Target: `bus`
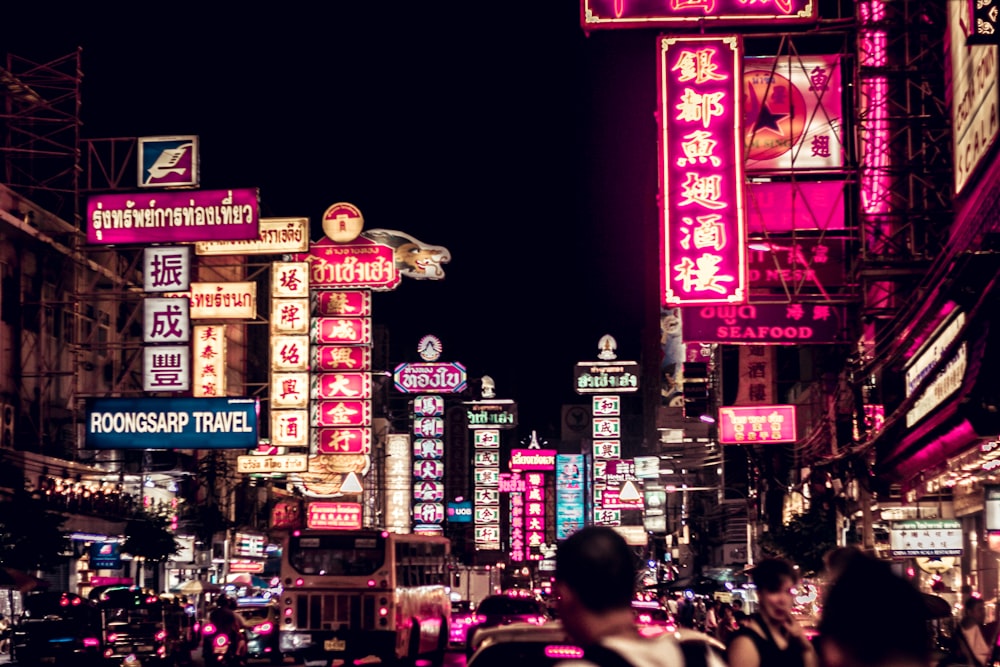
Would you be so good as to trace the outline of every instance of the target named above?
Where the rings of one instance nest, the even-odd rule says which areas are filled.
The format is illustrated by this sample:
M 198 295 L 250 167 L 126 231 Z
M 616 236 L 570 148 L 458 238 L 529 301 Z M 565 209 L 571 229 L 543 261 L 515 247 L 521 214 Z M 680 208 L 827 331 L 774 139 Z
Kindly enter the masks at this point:
M 447 585 L 447 567 L 451 543 L 442 536 L 391 533 L 377 530 L 294 530 L 285 537 L 281 559 L 281 578 L 279 646 L 282 654 L 295 656 L 296 661 L 317 660 L 362 664 L 376 657 L 384 664 L 415 665 L 418 658 L 429 659 L 432 665 L 441 665 L 448 645 L 451 606 Z

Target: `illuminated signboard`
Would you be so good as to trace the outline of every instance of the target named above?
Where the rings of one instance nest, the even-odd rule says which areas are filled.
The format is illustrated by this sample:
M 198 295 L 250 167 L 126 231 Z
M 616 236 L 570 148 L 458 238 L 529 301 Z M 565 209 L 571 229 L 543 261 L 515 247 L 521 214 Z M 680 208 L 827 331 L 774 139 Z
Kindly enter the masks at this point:
M 890 527 L 890 550 L 893 558 L 902 557 L 927 556 L 933 557 L 946 556 L 960 556 L 963 552 L 963 533 L 961 523 L 954 519 L 917 519 L 913 520 L 891 522 Z
M 328 400 L 326 401 L 317 401 L 313 404 L 312 417 L 312 426 L 371 426 L 372 415 L 371 402 L 367 400 Z
M 258 401 L 250 398 L 182 398 L 147 397 L 143 398 L 100 398 L 87 401 L 85 447 L 91 449 L 215 449 L 228 448 L 251 449 L 258 445 Z
M 598 29 L 676 27 L 680 23 L 709 22 L 725 25 L 770 23 L 788 24 L 814 20 L 817 15 L 817 2 L 813 0 L 764 0 L 752 3 L 740 0 L 581 0 L 581 26 L 586 31 Z
M 792 181 L 752 182 L 747 184 L 747 228 L 749 234 L 772 234 L 806 230 L 832 231 L 845 229 L 845 191 L 848 186 L 848 181 Z
M 465 403 L 468 428 L 472 429 L 485 428 L 512 429 L 517 427 L 517 404 L 512 400 L 486 400 Z
M 432 363 L 404 363 L 397 366 L 394 371 L 394 382 L 397 390 L 404 393 L 459 393 L 465 389 L 467 382 L 467 375 L 466 370 L 462 364 L 455 362 L 436 362 Z
M 255 282 L 191 282 L 190 297 L 190 318 L 195 319 L 255 319 L 257 315 L 256 305 L 257 297 Z
M 661 298 L 665 305 L 687 305 L 709 303 L 744 303 L 747 297 L 746 238 L 744 200 L 742 97 L 741 84 L 742 46 L 738 35 L 711 37 L 661 37 L 659 41 L 658 80 L 659 90 L 661 225 Z
M 148 297 L 143 300 L 143 343 L 185 343 L 189 341 L 190 335 L 190 303 L 187 297 L 178 298 L 160 297 Z
M 143 391 L 186 391 L 190 388 L 191 376 L 190 360 L 192 355 L 189 346 L 143 346 Z
M 177 247 L 158 247 L 146 248 L 143 253 L 143 290 L 148 293 L 155 292 L 182 292 L 190 289 L 190 280 L 192 269 L 192 261 L 188 247 L 179 246 Z
M 91 244 L 138 244 L 253 239 L 258 236 L 259 210 L 259 194 L 257 189 L 232 189 L 228 190 L 203 190 L 165 191 L 119 194 L 102 194 L 89 197 L 87 203 L 87 242 Z
M 309 218 L 262 218 L 259 222 L 258 238 L 235 241 L 209 241 L 195 243 L 195 253 L 200 256 L 217 255 L 249 255 L 284 254 L 306 252 L 309 246 Z
M 719 442 L 725 444 L 741 444 L 756 443 L 760 444 L 777 443 L 794 443 L 797 439 L 796 413 L 794 405 L 769 405 L 771 406 L 719 407 Z
M 410 454 L 410 436 L 406 434 L 387 434 L 386 439 L 386 454 L 385 463 L 384 496 L 386 505 L 385 516 L 386 528 L 392 532 L 409 533 L 411 525 L 411 505 L 412 461 Z
M 270 330 L 272 334 L 309 335 L 310 326 L 309 307 L 309 300 L 305 298 L 280 298 L 272 297 L 271 304 Z
M 682 318 L 682 336 L 686 343 L 714 343 L 792 345 L 808 343 L 844 343 L 847 315 L 846 306 L 815 302 L 797 302 L 793 303 L 767 304 L 760 303 L 735 306 L 704 306 L 692 309 Z
M 193 342 L 192 346 L 193 368 L 193 395 L 200 398 L 225 396 L 227 391 L 226 357 L 227 351 L 226 325 L 201 325 L 193 327 Z
M 749 244 L 749 280 L 752 289 L 787 290 L 797 294 L 808 292 L 824 294 L 835 288 L 849 284 L 845 261 L 847 238 L 825 235 L 821 238 L 810 238 L 797 235 L 793 238 L 782 238 L 771 236 L 765 239 L 750 239 Z
M 310 332 L 311 342 L 319 344 L 368 345 L 372 344 L 372 330 L 370 317 L 314 317 L 311 321 Z
M 294 455 L 264 456 L 255 455 L 237 456 L 237 472 L 247 474 L 262 473 L 260 474 L 275 473 L 302 472 L 308 471 L 308 462 L 306 454 Z
M 613 362 L 595 361 L 597 362 L 578 362 L 574 368 L 574 387 L 577 394 L 607 393 L 613 391 L 617 393 L 632 393 L 638 391 L 640 371 L 639 364 L 631 361 Z
M 117 569 L 121 567 L 121 561 L 120 544 L 117 542 L 93 542 L 90 548 L 90 566 L 92 570 L 101 569 Z
M 286 373 L 282 372 L 271 372 L 271 384 L 270 405 L 272 409 L 304 409 L 309 407 L 309 373 L 303 372 Z
M 199 183 L 199 139 L 197 135 L 185 135 L 183 136 L 167 136 L 141 137 L 137 138 L 138 168 L 137 183 L 139 187 L 161 188 L 168 187 L 197 187 Z
M 450 523 L 471 523 L 473 516 L 473 509 L 471 501 L 462 501 L 460 502 L 451 502 L 447 504 L 447 521 Z
M 356 399 L 370 399 L 372 395 L 372 381 L 370 373 L 338 372 L 313 374 L 311 381 L 311 399 L 339 399 L 343 398 Z
M 357 288 L 368 288 L 378 291 L 393 290 L 399 283 L 402 277 L 396 266 L 393 248 L 360 237 L 350 243 L 337 243 L 327 238 L 311 244 L 309 252 L 292 256 L 295 260 L 308 262 L 310 266 L 310 285 L 316 289 Z
M 364 317 L 372 315 L 372 295 L 370 290 L 324 290 L 312 292 L 312 308 L 315 315 L 323 317 L 330 316 L 343 316 Z
M 321 454 L 344 454 L 349 453 L 366 454 L 370 453 L 372 444 L 372 434 L 370 428 L 318 428 L 310 430 L 314 450 Z
M 347 346 L 323 345 L 311 347 L 312 363 L 313 370 L 320 371 L 351 370 L 370 370 L 372 363 L 371 346 Z
M 362 528 L 362 506 L 358 503 L 334 502 L 311 502 L 307 505 L 306 526 L 311 529 L 340 529 L 349 530 Z
M 555 464 L 556 450 L 548 449 L 512 449 L 509 468 L 513 471 L 540 470 L 554 470 Z
M 237 557 L 264 558 L 264 548 L 266 544 L 266 537 L 259 534 L 236 532 L 233 543 L 234 550 L 233 555 Z

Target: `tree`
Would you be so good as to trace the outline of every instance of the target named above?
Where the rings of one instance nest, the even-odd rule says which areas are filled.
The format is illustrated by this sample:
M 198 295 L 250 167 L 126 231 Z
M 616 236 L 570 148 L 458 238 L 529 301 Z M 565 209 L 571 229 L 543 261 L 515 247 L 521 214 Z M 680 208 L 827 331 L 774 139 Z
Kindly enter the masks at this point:
M 61 529 L 68 517 L 49 510 L 45 501 L 20 488 L 7 502 L 0 502 L 0 562 L 5 566 L 30 572 L 39 570 L 47 571 L 63 561 L 66 547 L 65 532 Z
M 761 536 L 760 543 L 763 550 L 770 555 L 783 557 L 798 565 L 802 576 L 809 576 L 823 570 L 823 557 L 828 551 L 836 546 L 836 535 L 835 512 L 815 502 L 807 512 L 793 516 L 789 522 L 775 530 Z
M 122 547 L 122 551 L 140 559 L 150 562 L 157 563 L 165 561 L 179 552 L 179 547 L 171 531 L 165 518 L 148 514 L 141 518 L 131 519 L 126 523 L 126 533 L 127 537 Z

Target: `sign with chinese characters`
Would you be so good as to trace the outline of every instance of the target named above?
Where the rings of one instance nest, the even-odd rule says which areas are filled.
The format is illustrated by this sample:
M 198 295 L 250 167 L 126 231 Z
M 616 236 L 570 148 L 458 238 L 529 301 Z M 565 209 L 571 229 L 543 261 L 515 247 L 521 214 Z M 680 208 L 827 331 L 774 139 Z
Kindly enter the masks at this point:
M 328 428 L 322 427 L 311 430 L 315 453 L 324 454 L 367 454 L 371 453 L 372 437 L 371 428 Z
M 659 90 L 661 225 L 661 302 L 667 306 L 712 303 L 744 303 L 747 297 L 746 238 L 744 199 L 742 96 L 741 87 L 742 43 L 737 35 L 705 37 L 659 37 Z
M 467 382 L 466 368 L 462 364 L 455 362 L 436 362 L 432 363 L 401 363 L 394 369 L 394 382 L 397 390 L 404 393 L 459 393 L 465 389 Z
M 191 374 L 190 362 L 191 352 L 188 346 L 143 346 L 143 390 L 148 392 L 157 391 L 186 391 L 190 388 Z
M 190 318 L 195 319 L 255 319 L 257 314 L 256 305 L 256 282 L 199 282 L 191 283 L 190 298 Z
M 311 502 L 307 504 L 306 523 L 308 529 L 332 529 L 353 530 L 362 528 L 362 506 L 358 503 L 336 502 Z
M 386 529 L 392 532 L 409 533 L 411 529 L 411 508 L 412 460 L 410 454 L 410 435 L 404 434 L 387 434 L 386 439 L 385 477 L 384 481 L 385 495 L 385 515 Z
M 371 346 L 346 346 L 324 345 L 312 347 L 312 366 L 315 371 L 327 371 L 350 370 L 359 371 L 372 369 Z
M 305 409 L 309 407 L 309 374 L 305 372 L 271 372 L 270 408 L 275 409 Z
M 312 375 L 310 395 L 312 399 L 339 399 L 343 398 L 356 399 L 372 399 L 372 381 L 370 373 L 354 372 L 337 372 L 335 373 L 316 373 Z
M 483 400 L 483 401 L 465 402 L 467 423 L 470 429 L 485 428 L 512 429 L 517 427 L 517 404 L 512 400 Z
M 272 335 L 270 340 L 271 344 L 271 372 L 292 371 L 307 371 L 310 357 L 308 336 L 290 336 Z
M 823 294 L 849 283 L 846 266 L 846 238 L 825 234 L 820 238 L 811 238 L 798 235 L 792 238 L 770 236 L 766 239 L 750 239 L 748 249 L 750 287 L 755 290 L 764 289 L 787 291 L 797 294 L 805 292 Z
M 963 535 L 960 521 L 953 519 L 916 519 L 912 520 L 892 522 L 890 526 L 890 549 L 892 558 L 922 556 L 961 556 L 963 552 Z
M 271 298 L 271 307 L 270 329 L 272 334 L 301 335 L 308 335 L 310 327 L 309 306 L 309 300 L 305 298 Z
M 248 449 L 258 446 L 258 400 L 247 398 L 183 398 L 147 397 L 143 398 L 101 398 L 88 400 L 86 419 L 85 447 L 89 449 L 216 449 L 227 448 Z
M 804 55 L 798 53 L 781 57 L 747 58 L 743 64 L 744 121 L 746 136 L 745 164 L 748 171 L 764 170 L 823 169 L 840 169 L 844 166 L 843 147 L 842 91 L 840 57 L 835 55 Z
M 308 298 L 309 292 L 308 270 L 309 266 L 307 262 L 272 262 L 272 277 L 271 294 L 273 298 Z
M 955 343 L 966 326 L 966 314 L 961 311 L 954 311 L 945 321 L 940 324 L 912 358 L 904 365 L 905 381 L 905 393 L 908 398 L 923 384 L 931 373 L 936 370 L 934 378 L 925 388 L 906 415 L 906 423 L 908 427 L 912 426 L 959 389 L 965 375 L 967 364 L 967 342 L 962 341 L 945 364 L 941 364 L 944 353 Z
M 370 290 L 323 290 L 312 292 L 312 310 L 314 314 L 321 317 L 338 316 L 367 317 L 372 315 L 372 295 Z
M 309 410 L 271 410 L 270 434 L 272 443 L 277 446 L 301 448 L 309 447 Z
M 774 443 L 794 443 L 797 439 L 796 411 L 794 405 L 769 405 L 771 406 L 719 407 L 719 442 L 723 444 Z
M 194 340 L 192 344 L 193 370 L 193 396 L 198 397 L 220 397 L 226 395 L 227 387 L 226 358 L 227 340 L 224 325 L 202 325 L 193 327 Z
M 626 361 L 595 361 L 593 362 L 578 362 L 574 368 L 574 385 L 576 393 L 583 394 L 606 393 L 610 392 L 621 393 L 633 393 L 638 391 L 639 385 L 640 368 L 638 362 Z
M 310 338 L 312 343 L 317 344 L 370 345 L 372 341 L 371 317 L 312 317 L 310 331 Z
M 314 402 L 312 412 L 313 426 L 341 427 L 346 426 L 370 426 L 372 418 L 371 402 L 367 400 L 343 399 L 345 400 L 321 400 Z
M 689 22 L 707 22 L 721 25 L 784 24 L 810 21 L 816 18 L 818 3 L 814 0 L 763 0 L 759 2 L 749 3 L 744 0 L 665 0 L 654 2 L 643 0 L 581 0 L 581 27 L 587 32 L 597 29 L 678 27 Z
M 143 253 L 143 290 L 148 293 L 179 292 L 187 291 L 190 287 L 190 280 L 192 271 L 190 249 L 184 246 L 177 247 L 156 247 L 146 248 Z
M 183 136 L 168 136 L 138 137 L 137 144 L 138 186 L 143 188 L 186 187 L 197 187 L 199 183 L 199 151 L 197 134 Z
M 378 291 L 388 291 L 398 286 L 401 276 L 396 266 L 393 248 L 367 239 L 362 236 L 350 243 L 337 243 L 327 238 L 321 240 L 311 245 L 308 253 L 302 253 L 293 256 L 296 261 L 304 261 L 309 263 L 310 284 L 314 289 L 367 288 Z
M 777 351 L 775 346 L 755 345 L 738 345 L 739 358 L 737 392 L 733 405 L 740 405 L 770 404 L 775 402 L 776 388 L 776 365 Z
M 600 439 L 593 442 L 593 454 L 595 459 L 618 459 L 621 455 L 621 440 L 617 439 Z
M 307 251 L 309 246 L 309 218 L 262 218 L 259 222 L 258 238 L 233 241 L 204 241 L 195 244 L 195 253 L 200 256 L 217 255 L 256 255 L 287 254 Z
M 499 456 L 501 433 L 500 429 L 469 429 L 473 442 L 474 467 L 473 476 L 473 499 L 476 528 L 475 533 L 475 549 L 480 550 L 497 550 L 501 549 L 500 538 L 500 515 L 498 486 L 500 481 Z
M 826 343 L 844 343 L 847 318 L 846 306 L 815 302 L 797 302 L 774 304 L 747 304 L 739 306 L 705 306 L 691 309 L 682 320 L 682 334 L 685 342 L 744 344 L 784 344 L 788 345 Z
M 234 189 L 230 190 L 199 190 L 146 192 L 122 194 L 101 194 L 87 197 L 87 242 L 91 244 L 142 244 L 251 239 L 258 236 L 259 208 L 257 189 Z
M 595 417 L 615 417 L 621 415 L 621 397 L 617 395 L 609 396 L 592 396 L 592 415 Z
M 189 341 L 190 335 L 190 326 L 189 303 L 188 298 L 146 297 L 143 302 L 143 343 L 185 343 Z

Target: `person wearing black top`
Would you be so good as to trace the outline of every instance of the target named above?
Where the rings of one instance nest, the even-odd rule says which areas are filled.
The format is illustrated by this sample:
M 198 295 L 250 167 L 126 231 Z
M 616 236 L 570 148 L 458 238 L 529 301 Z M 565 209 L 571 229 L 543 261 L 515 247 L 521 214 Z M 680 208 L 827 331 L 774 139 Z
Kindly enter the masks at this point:
M 792 614 L 794 587 L 798 580 L 794 567 L 786 559 L 768 558 L 760 561 L 751 572 L 751 577 L 757 589 L 758 601 L 758 612 L 752 615 L 748 623 L 734 633 L 727 646 L 727 659 L 729 667 L 818 667 L 817 654 L 800 625 Z

